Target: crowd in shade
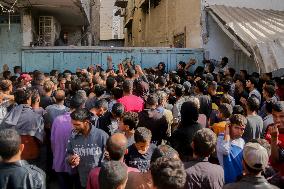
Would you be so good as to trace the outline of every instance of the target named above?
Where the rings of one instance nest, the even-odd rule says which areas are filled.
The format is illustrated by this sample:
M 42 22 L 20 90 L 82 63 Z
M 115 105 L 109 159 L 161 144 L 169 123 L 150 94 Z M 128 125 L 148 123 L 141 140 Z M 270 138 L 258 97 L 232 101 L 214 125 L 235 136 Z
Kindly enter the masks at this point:
M 265 189 L 284 188 L 284 77 L 272 77 L 272 73 L 249 73 L 245 70 L 232 69 L 226 56 L 218 63 L 206 60 L 196 66 L 196 60 L 191 59 L 187 62 L 178 62 L 176 70 L 170 72 L 164 62 L 157 63 L 157 67 L 143 68 L 129 61 L 113 66 L 110 55 L 106 60 L 108 67 L 105 71 L 100 65 L 78 68 L 75 73 L 67 70 L 61 73 L 56 69 L 47 74 L 38 70 L 24 73 L 19 65 L 10 71 L 8 66 L 4 64 L 0 82 L 0 189 L 7 189 L 169 189 Z

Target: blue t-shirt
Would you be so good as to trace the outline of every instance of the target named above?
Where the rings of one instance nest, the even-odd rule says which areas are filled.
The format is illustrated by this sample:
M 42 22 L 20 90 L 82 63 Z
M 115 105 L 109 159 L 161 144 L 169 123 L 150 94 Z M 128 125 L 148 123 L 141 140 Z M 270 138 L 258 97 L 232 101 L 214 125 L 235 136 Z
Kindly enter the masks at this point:
M 150 144 L 148 151 L 144 154 L 140 154 L 135 146 L 135 144 L 132 144 L 128 149 L 128 153 L 125 157 L 125 161 L 128 166 L 131 167 L 137 168 L 138 170 L 142 172 L 146 172 L 149 170 L 150 166 L 150 162 L 153 152 L 156 147 L 156 145 L 152 144 Z
M 231 183 L 236 181 L 238 176 L 242 175 L 243 169 L 242 164 L 243 154 L 243 150 L 245 143 L 243 139 L 241 138 L 229 141 L 224 141 L 224 134 L 222 133 L 218 135 L 217 146 L 217 153 L 218 159 L 220 163 L 224 170 L 225 183 Z
M 104 151 L 107 139 L 108 139 L 108 135 L 103 131 L 92 126 L 91 125 L 91 130 L 88 136 L 86 137 L 79 133 L 75 133 L 73 132 L 68 142 L 67 147 L 67 151 L 68 155 L 71 155 L 76 154 L 80 156 L 80 162 L 77 168 L 79 173 L 81 185 L 84 187 L 86 187 L 87 180 L 90 169 L 100 166 L 104 156 Z

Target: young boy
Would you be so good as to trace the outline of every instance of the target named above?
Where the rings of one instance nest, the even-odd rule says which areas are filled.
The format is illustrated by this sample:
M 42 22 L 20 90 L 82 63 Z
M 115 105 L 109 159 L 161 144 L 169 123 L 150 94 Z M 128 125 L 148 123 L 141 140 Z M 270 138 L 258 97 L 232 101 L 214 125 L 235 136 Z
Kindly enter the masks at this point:
M 152 136 L 151 131 L 148 129 L 144 127 L 138 127 L 134 135 L 135 143 L 131 145 L 128 149 L 128 153 L 125 157 L 125 161 L 126 163 L 129 167 L 133 167 L 139 169 L 139 171 L 143 172 L 147 172 L 149 170 L 150 166 L 150 162 L 153 152 L 156 147 L 155 145 L 150 143 Z
M 218 137 L 217 144 L 217 154 L 220 165 L 224 168 L 225 184 L 229 183 L 234 182 L 236 181 L 238 176 L 242 175 L 243 168 L 242 167 L 242 153 L 245 143 L 245 142 L 242 138 L 247 122 L 246 118 L 242 115 L 238 114 L 234 114 L 230 119 L 230 123 L 226 125 L 225 130 L 225 132 L 220 134 Z
M 233 110 L 232 111 L 232 106 L 230 104 L 224 103 L 219 106 L 218 120 L 219 118 L 220 122 L 213 124 L 212 129 L 217 136 L 220 134 L 218 133 L 224 133 L 226 125 L 229 121 L 230 116 L 231 117 Z
M 128 141 L 128 147 L 129 147 L 136 142 L 134 140 L 134 135 L 136 128 L 137 130 L 138 120 L 138 114 L 135 112 L 127 112 L 123 113 L 122 117 L 119 122 L 119 130 L 124 133 Z

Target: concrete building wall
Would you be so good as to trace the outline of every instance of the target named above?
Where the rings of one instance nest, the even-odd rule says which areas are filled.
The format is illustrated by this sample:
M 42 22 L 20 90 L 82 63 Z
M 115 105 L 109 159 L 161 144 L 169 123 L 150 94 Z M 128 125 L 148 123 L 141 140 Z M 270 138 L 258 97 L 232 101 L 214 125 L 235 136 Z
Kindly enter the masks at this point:
M 118 8 L 114 6 L 115 0 L 103 0 L 101 1 L 100 14 L 100 40 L 108 40 L 115 39 L 116 34 L 119 40 L 124 38 L 123 29 L 123 18 L 119 16 L 114 16 L 114 14 Z
M 282 0 L 202 0 L 208 5 L 213 5 L 213 4 L 230 6 L 237 7 L 244 7 L 258 9 L 266 9 L 281 10 L 279 11 L 284 10 L 284 1 Z
M 213 20 L 211 16 L 208 16 L 207 33 L 208 31 L 208 43 L 204 44 L 205 53 L 208 59 L 214 59 L 220 61 L 222 57 L 226 56 L 227 58 L 228 56 L 230 64 L 235 64 L 234 51 L 234 44 L 232 40 L 226 35 L 214 20 Z
M 136 6 L 133 16 L 132 28 L 131 25 L 127 28 L 126 41 L 126 46 L 145 46 L 168 47 L 174 44 L 174 36 L 184 33 L 185 35 L 185 42 L 184 47 L 191 48 L 199 48 L 202 46 L 201 37 L 200 33 L 201 33 L 200 21 L 201 5 L 200 1 L 192 0 L 186 0 L 188 1 L 180 0 L 161 0 L 159 5 L 155 7 L 152 6 L 148 13 L 139 8 L 140 1 L 135 0 L 135 7 L 133 4 L 134 0 L 129 0 L 127 9 L 128 15 L 125 19 L 127 23 L 127 21 L 131 16 L 131 12 Z M 132 35 L 132 39 L 133 40 L 129 39 L 130 33 Z
M 243 69 L 248 71 L 248 73 L 251 73 L 257 71 L 257 68 L 255 63 L 254 62 L 253 58 L 249 57 L 241 51 L 227 35 L 219 26 L 213 19 L 210 15 L 208 15 L 207 20 L 207 33 L 208 31 L 207 39 L 207 43 L 204 43 L 203 47 L 205 51 L 205 58 L 208 59 L 213 59 L 221 62 L 221 58 L 225 56 L 228 57 L 229 61 L 229 67 L 232 67 L 238 71 Z

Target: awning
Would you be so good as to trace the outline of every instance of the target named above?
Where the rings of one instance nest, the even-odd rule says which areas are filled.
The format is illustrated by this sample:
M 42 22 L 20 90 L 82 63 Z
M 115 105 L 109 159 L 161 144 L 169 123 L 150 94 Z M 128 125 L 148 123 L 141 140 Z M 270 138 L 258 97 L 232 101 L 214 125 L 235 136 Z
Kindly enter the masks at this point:
M 279 69 L 284 68 L 284 11 L 267 10 L 263 10 L 247 8 L 231 7 L 220 5 L 213 5 L 208 8 L 209 12 L 212 17 L 226 34 L 243 50 L 245 54 L 249 56 L 253 56 L 258 67 L 261 72 L 271 72 Z

